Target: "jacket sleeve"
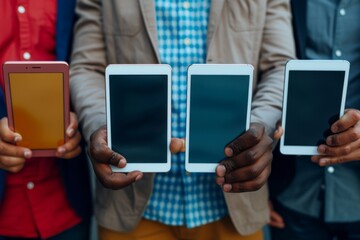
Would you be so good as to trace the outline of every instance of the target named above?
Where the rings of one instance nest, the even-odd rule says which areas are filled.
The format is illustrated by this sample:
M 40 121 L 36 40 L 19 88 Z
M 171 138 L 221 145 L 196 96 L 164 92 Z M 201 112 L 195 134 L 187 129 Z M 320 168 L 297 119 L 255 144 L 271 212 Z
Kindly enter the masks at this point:
M 102 6 L 100 0 L 79 0 L 76 11 L 79 17 L 74 30 L 74 41 L 70 72 L 70 85 L 72 102 L 79 118 L 79 122 L 82 127 L 85 140 L 89 143 L 90 135 L 100 127 L 106 124 L 105 95 L 105 85 L 104 72 L 107 64 L 105 55 L 106 51 L 102 30 L 102 14 L 101 16 Z
M 259 122 L 265 125 L 267 132 L 271 137 L 277 122 L 281 118 L 282 102 L 284 79 L 284 69 L 287 60 L 295 58 L 295 52 L 293 35 L 291 23 L 291 15 L 289 1 L 287 0 L 268 0 L 268 6 L 263 34 L 259 60 L 259 71 L 258 75 L 259 81 L 253 97 L 252 110 L 252 122 Z

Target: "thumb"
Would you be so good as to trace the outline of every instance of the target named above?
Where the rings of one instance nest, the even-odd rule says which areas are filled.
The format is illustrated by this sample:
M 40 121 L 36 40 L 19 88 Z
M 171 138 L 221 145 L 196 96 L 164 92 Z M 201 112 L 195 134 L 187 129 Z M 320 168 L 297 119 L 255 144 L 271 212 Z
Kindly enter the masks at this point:
M 0 120 L 0 138 L 4 141 L 10 143 L 15 143 L 21 141 L 22 139 L 21 135 L 12 131 L 9 127 L 8 123 L 8 119 L 9 118 L 5 117 Z

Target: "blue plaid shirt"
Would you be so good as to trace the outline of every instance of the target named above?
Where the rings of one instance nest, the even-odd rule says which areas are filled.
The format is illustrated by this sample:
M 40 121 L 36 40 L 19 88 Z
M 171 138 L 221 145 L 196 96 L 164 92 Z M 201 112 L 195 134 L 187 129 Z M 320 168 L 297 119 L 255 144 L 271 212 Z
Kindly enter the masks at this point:
M 155 0 L 156 16 L 160 56 L 162 63 L 166 63 L 172 65 L 172 137 L 185 137 L 186 110 L 186 84 L 187 68 L 190 64 L 197 63 L 204 63 L 206 60 L 206 49 L 207 29 L 210 6 L 210 0 L 190 0 L 186 1 L 174 0 Z M 215 184 L 215 174 L 186 174 L 184 166 L 184 154 L 172 155 L 172 167 L 170 173 L 165 173 L 157 174 L 154 181 L 154 189 L 146 210 L 143 216 L 147 219 L 161 222 L 168 225 L 183 226 L 191 228 L 206 224 L 217 220 L 228 214 L 224 197 L 221 188 Z

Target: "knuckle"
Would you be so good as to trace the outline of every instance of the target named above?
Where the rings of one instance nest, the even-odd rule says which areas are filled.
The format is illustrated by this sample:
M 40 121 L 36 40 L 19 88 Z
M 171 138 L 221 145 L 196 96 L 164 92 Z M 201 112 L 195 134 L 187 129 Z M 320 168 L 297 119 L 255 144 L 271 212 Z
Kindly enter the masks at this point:
M 102 178 L 98 177 L 98 179 L 99 179 L 101 183 L 105 188 L 112 189 L 112 182 L 110 178 L 108 177 L 104 177 Z
M 231 160 L 226 160 L 222 162 L 222 163 L 225 167 L 227 173 L 231 173 L 231 171 L 233 171 L 236 167 L 235 161 Z
M 354 141 L 360 138 L 360 132 L 356 130 L 353 128 L 350 132 L 349 137 L 351 141 Z
M 232 173 L 234 172 L 231 172 L 225 175 L 225 182 L 233 182 L 235 178 L 234 174 Z
M 340 144 L 339 143 L 339 139 L 338 135 L 333 135 L 335 136 L 331 136 L 330 139 L 331 144 L 336 145 Z
M 256 161 L 257 159 L 256 152 L 253 150 L 249 150 L 246 154 L 246 158 L 248 162 L 252 162 L 251 163 Z
M 342 154 L 346 155 L 351 153 L 351 147 L 349 146 L 345 146 L 344 148 L 343 146 L 342 153 Z
M 253 179 L 259 176 L 261 172 L 261 169 L 257 166 L 253 166 L 249 169 L 248 174 L 249 178 L 252 179 Z
M 349 113 L 352 119 L 356 121 L 356 120 L 360 120 L 360 111 L 356 110 L 350 110 Z
M 261 130 L 254 128 L 250 128 L 249 131 L 249 136 L 252 141 L 256 142 L 260 142 L 262 134 L 261 135 Z M 261 128 L 263 128 L 262 125 Z

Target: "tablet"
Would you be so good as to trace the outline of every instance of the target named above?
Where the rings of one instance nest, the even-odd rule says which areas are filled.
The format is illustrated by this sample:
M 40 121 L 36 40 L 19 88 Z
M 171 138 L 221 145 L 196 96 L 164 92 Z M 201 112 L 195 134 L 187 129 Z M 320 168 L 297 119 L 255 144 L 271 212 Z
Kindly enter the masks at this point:
M 107 119 L 108 144 L 111 149 L 125 157 L 127 161 L 126 167 L 122 168 L 112 167 L 114 172 L 128 172 L 136 170 L 144 172 L 166 172 L 170 170 L 171 162 L 170 144 L 171 136 L 171 67 L 165 64 L 133 65 L 117 65 L 109 65 L 106 69 L 106 97 Z
M 185 167 L 188 172 L 215 172 L 215 168 L 221 160 L 225 159 L 224 148 L 231 142 L 238 137 L 249 128 L 252 92 L 253 68 L 251 65 L 234 64 L 195 64 L 188 67 L 187 97 L 186 147 L 185 160 Z
M 22 136 L 22 141 L 16 144 L 31 149 L 33 157 L 55 156 L 57 148 L 67 142 L 66 129 L 69 124 L 69 75 L 68 64 L 65 62 L 4 62 L 3 69 L 8 119 L 9 123 L 9 127 Z
M 325 139 L 331 134 L 330 129 L 332 124 L 344 114 L 348 77 L 350 64 L 346 61 L 340 60 L 292 60 L 286 63 L 283 105 L 282 124 L 284 131 L 283 135 L 280 141 L 280 150 L 282 154 L 305 155 L 318 155 L 317 149 L 320 144 L 325 143 Z

